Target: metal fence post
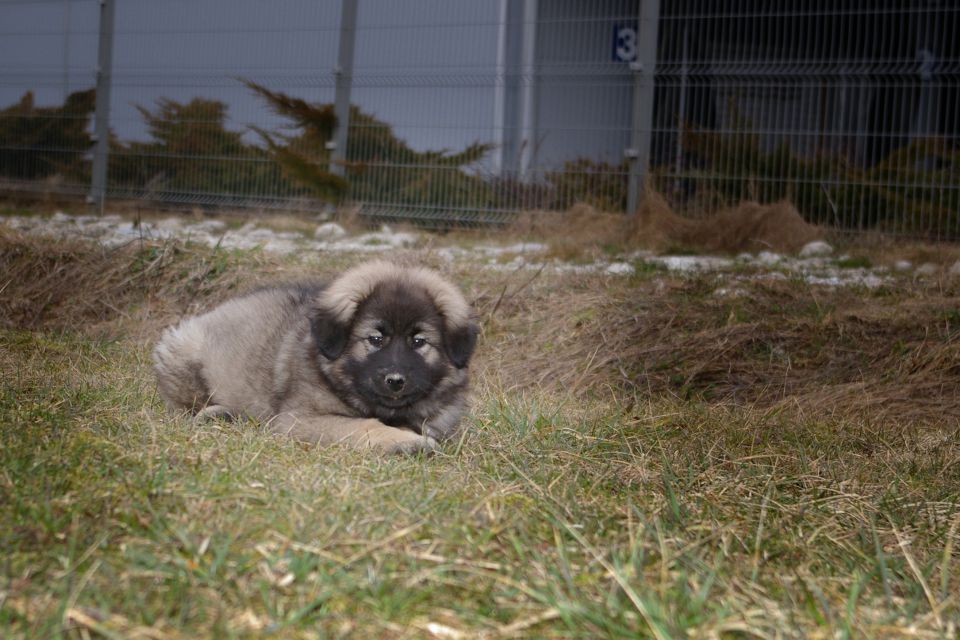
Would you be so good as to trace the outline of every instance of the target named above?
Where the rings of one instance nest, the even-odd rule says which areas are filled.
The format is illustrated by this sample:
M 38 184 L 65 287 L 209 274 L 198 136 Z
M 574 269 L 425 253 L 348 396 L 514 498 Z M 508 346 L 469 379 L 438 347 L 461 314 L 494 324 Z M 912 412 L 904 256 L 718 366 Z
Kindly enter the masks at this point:
M 335 93 L 334 106 L 337 124 L 331 156 L 331 173 L 344 177 L 350 118 L 350 97 L 352 82 L 354 59 L 354 51 L 358 6 L 358 0 L 342 0 L 339 38 L 339 46 L 337 66 L 334 71 L 335 77 Z
M 640 5 L 637 34 L 638 44 L 637 58 L 630 66 L 634 74 L 633 111 L 631 147 L 625 151 L 630 163 L 628 191 L 627 213 L 632 215 L 636 213 L 640 197 L 644 190 L 650 161 L 651 136 L 653 127 L 653 111 L 660 0 L 640 0 Z
M 531 179 L 531 170 L 536 164 L 538 128 L 537 113 L 539 94 L 539 85 L 537 55 L 538 0 L 524 0 L 523 13 L 521 55 L 522 92 L 521 97 L 522 111 L 520 115 L 521 131 L 521 147 L 519 175 L 522 180 L 527 181 Z
M 109 117 L 112 74 L 112 58 L 115 0 L 100 0 L 100 15 L 98 61 L 96 77 L 95 126 L 91 190 L 88 201 L 97 205 L 102 212 L 106 193 L 109 146 Z

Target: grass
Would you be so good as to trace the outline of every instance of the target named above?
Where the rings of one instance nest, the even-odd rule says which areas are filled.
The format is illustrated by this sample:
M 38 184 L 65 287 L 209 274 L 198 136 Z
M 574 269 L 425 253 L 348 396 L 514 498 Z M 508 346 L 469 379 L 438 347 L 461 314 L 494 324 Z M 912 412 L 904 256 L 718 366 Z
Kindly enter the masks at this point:
M 914 325 L 866 312 L 911 303 L 910 315 L 933 318 L 924 348 L 940 353 L 956 336 L 952 293 L 900 290 L 878 294 L 852 289 L 841 294 L 862 324 L 836 311 L 842 301 L 790 281 L 728 304 L 709 295 L 710 274 L 679 282 L 656 270 L 605 285 L 610 306 L 595 306 L 599 281 L 573 276 L 502 275 L 457 266 L 484 319 L 472 414 L 463 437 L 431 457 L 381 458 L 338 448 L 314 449 L 272 436 L 255 423 L 194 425 L 162 411 L 149 369 L 149 347 L 158 327 L 190 306 L 205 305 L 231 288 L 271 275 L 292 278 L 300 267 L 254 254 L 222 255 L 193 247 L 135 248 L 103 258 L 93 251 L 13 237 L 3 248 L 9 269 L 44 256 L 74 287 L 49 299 L 33 283 L 8 282 L 0 311 L 0 635 L 13 638 L 476 637 L 955 637 L 960 619 L 960 432 L 940 397 L 930 415 L 891 421 L 889 410 L 866 404 L 856 412 L 816 411 L 817 398 L 800 392 L 766 404 L 760 396 L 677 392 L 669 377 L 681 371 L 679 384 L 696 384 L 691 363 L 705 343 L 731 341 L 730 326 L 772 332 L 779 316 L 783 334 L 766 340 L 813 357 L 860 349 L 859 362 L 871 367 L 890 343 L 877 326 L 900 327 L 900 349 L 918 369 L 935 365 L 943 380 L 952 380 L 950 359 L 924 360 Z M 600 370 L 594 330 L 599 319 L 624 332 L 634 317 L 660 322 L 662 308 L 678 319 L 649 340 L 678 335 L 649 386 L 625 384 L 614 360 Z M 728 356 L 741 377 L 750 357 L 754 375 L 784 376 L 782 358 L 755 344 Z M 526 357 L 549 342 L 551 356 L 590 384 L 530 384 L 548 369 Z M 566 309 L 556 325 L 533 326 L 553 305 Z M 820 378 L 828 396 L 844 379 Z M 640 348 L 647 333 L 626 333 Z M 118 277 L 129 264 L 140 277 Z M 507 360 L 512 350 L 527 370 Z M 97 329 L 79 330 L 78 317 Z M 721 384 L 713 367 L 709 385 Z

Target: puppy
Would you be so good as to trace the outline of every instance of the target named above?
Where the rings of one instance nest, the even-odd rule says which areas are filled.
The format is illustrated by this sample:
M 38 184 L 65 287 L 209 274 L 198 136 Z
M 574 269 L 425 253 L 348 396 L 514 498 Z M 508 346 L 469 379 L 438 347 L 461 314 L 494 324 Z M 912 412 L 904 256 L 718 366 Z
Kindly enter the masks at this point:
M 172 410 L 189 410 L 201 418 L 216 416 L 248 416 L 265 421 L 273 431 L 310 443 L 340 443 L 402 453 L 430 450 L 456 433 L 467 402 L 468 366 L 477 342 L 478 328 L 475 314 L 458 289 L 434 271 L 377 261 L 350 269 L 328 284 L 312 283 L 267 287 L 228 301 L 206 313 L 186 319 L 165 331 L 152 354 L 160 393 Z

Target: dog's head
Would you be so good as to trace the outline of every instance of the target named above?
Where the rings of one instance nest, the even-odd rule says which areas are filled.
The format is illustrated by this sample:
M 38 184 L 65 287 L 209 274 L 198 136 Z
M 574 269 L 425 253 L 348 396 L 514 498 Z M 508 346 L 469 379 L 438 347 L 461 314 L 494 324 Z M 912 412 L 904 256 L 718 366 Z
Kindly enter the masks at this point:
M 435 272 L 427 269 L 403 267 L 384 262 L 375 262 L 362 265 L 343 274 L 321 293 L 313 310 L 312 331 L 320 360 L 320 367 L 330 382 L 351 399 L 354 407 L 387 423 L 419 429 L 424 421 L 433 422 L 453 404 L 461 404 L 467 380 L 467 368 L 477 342 L 478 328 L 471 308 L 457 289 Z

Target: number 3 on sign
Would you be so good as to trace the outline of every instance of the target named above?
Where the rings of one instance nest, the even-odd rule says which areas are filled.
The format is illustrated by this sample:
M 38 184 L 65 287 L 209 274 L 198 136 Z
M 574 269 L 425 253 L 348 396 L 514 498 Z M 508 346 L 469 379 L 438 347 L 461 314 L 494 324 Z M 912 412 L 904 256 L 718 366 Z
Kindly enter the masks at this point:
M 615 25 L 614 29 L 613 48 L 613 57 L 614 61 L 631 62 L 637 59 L 637 32 L 635 27 L 622 25 Z

